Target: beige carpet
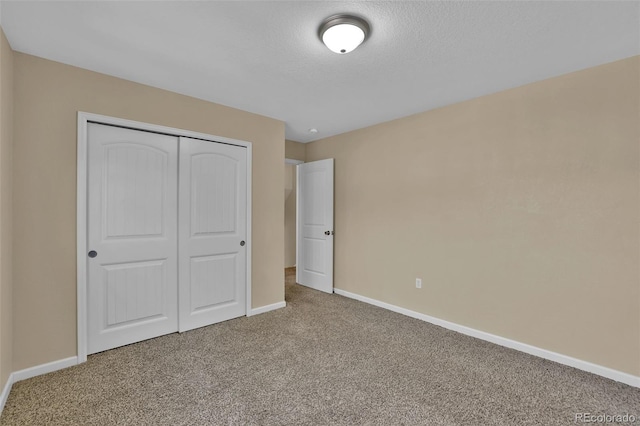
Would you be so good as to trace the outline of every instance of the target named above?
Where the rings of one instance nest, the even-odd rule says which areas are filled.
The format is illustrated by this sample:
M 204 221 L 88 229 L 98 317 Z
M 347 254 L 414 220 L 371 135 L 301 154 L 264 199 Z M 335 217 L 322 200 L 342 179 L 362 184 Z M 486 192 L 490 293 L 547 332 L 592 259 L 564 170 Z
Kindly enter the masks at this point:
M 2 425 L 393 425 L 572 425 L 576 412 L 636 415 L 640 420 L 640 390 L 558 364 L 504 348 L 349 299 L 317 292 L 292 283 L 290 275 L 286 287 L 287 308 L 249 318 L 242 318 L 180 334 L 174 334 L 90 356 L 86 364 L 14 384 L 0 421 Z

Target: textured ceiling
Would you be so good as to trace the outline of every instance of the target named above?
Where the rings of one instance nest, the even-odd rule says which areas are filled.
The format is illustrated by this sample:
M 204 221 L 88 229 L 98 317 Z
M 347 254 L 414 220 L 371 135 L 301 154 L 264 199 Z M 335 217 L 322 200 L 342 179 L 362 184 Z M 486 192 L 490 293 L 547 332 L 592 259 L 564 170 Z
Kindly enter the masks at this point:
M 629 2 L 421 2 L 417 1 L 357 2 L 317 1 L 101 2 L 39 2 L 2 2 L 2 27 L 15 50 L 276 118 L 286 122 L 287 139 L 306 142 L 596 65 L 640 54 L 640 2 Z M 367 18 L 372 28 L 371 36 L 360 48 L 348 55 L 333 54 L 318 40 L 317 27 L 329 15 L 348 12 Z M 318 128 L 318 134 L 308 133 L 309 128 Z

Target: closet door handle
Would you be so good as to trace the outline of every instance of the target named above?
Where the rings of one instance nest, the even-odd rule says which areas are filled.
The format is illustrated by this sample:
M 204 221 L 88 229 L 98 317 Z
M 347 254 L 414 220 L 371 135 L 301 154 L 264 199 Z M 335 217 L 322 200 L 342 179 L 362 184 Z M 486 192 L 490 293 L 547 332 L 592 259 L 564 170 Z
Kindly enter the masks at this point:
M 88 252 L 88 257 L 93 258 L 97 257 L 97 252 L 93 250 L 92 250 Z
M 244 240 L 240 242 L 240 246 L 244 246 L 245 245 L 245 241 Z

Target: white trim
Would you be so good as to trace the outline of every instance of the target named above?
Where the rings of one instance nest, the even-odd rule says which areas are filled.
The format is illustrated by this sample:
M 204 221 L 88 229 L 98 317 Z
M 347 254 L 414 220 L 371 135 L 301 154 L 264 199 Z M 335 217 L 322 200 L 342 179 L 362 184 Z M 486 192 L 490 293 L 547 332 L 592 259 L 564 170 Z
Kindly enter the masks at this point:
M 0 396 L 0 415 L 4 408 L 11 390 L 14 383 L 34 377 L 42 375 L 70 367 L 79 364 L 77 356 L 71 357 L 39 365 L 14 372 L 10 374 Z
M 0 396 L 0 414 L 1 414 L 4 408 L 12 387 L 13 383 L 13 374 L 14 373 L 10 374 Z
M 400 307 L 360 295 L 343 290 L 335 288 L 334 292 L 339 295 L 357 300 L 417 319 L 476 338 L 533 355 L 542 358 L 585 371 L 636 387 L 640 388 L 640 377 L 558 353 L 506 338 L 468 327 Z
M 247 248 L 246 251 L 246 280 L 247 282 L 245 294 L 246 304 L 246 315 L 249 316 L 252 308 L 252 295 L 251 291 L 252 285 L 252 252 L 253 248 L 252 241 L 252 189 L 253 185 L 252 180 L 252 144 L 249 143 L 246 147 L 247 149 L 247 171 L 246 206 L 247 212 L 246 235 Z
M 283 308 L 286 307 L 286 303 L 287 302 L 283 301 L 282 302 L 278 302 L 273 304 L 267 305 L 257 308 L 251 309 L 250 314 L 246 315 L 248 316 L 252 316 Z
M 14 383 L 34 377 L 70 367 L 78 364 L 78 357 L 76 356 L 71 357 L 43 364 L 17 371 L 12 373 Z
M 295 277 L 296 283 L 300 282 L 300 272 L 297 266 L 299 262 L 300 256 L 300 249 L 299 245 L 298 236 L 300 224 L 299 211 L 300 213 L 300 189 L 299 182 L 300 168 L 296 166 L 295 168 L 296 190 L 296 217 L 295 215 L 296 220 L 296 275 Z
M 252 227 L 252 143 L 245 141 L 163 126 L 79 111 L 77 117 L 77 262 L 77 363 L 86 362 L 87 358 L 87 285 L 86 254 L 87 222 L 87 142 L 87 123 L 92 122 L 176 136 L 180 136 L 245 147 L 247 151 L 247 230 L 246 241 L 248 247 L 246 261 L 246 315 L 250 316 L 251 312 L 252 264 Z
M 217 142 L 246 147 L 252 146 L 250 142 L 192 131 L 183 129 L 169 127 L 141 122 L 119 118 L 78 111 L 78 121 L 93 122 L 111 125 L 145 131 L 165 134 L 178 137 L 180 136 Z
M 85 252 L 87 254 L 87 199 L 87 122 L 89 117 L 79 111 L 77 121 L 77 209 L 76 219 L 77 223 L 77 334 L 77 351 L 78 361 L 81 363 L 87 361 L 87 294 L 86 285 L 87 269 Z
M 305 161 L 297 160 L 293 159 L 285 158 L 285 164 L 289 164 L 294 165 L 303 164 L 304 162 Z

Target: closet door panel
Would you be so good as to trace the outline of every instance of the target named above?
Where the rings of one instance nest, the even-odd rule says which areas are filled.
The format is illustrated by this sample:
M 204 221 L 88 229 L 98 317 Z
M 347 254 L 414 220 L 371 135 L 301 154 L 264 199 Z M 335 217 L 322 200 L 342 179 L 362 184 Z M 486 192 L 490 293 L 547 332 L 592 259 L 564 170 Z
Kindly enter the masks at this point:
M 88 127 L 88 195 L 87 241 L 88 299 L 88 354 L 94 353 L 176 331 L 178 321 L 177 302 L 177 186 L 178 138 L 170 136 L 99 124 L 90 123 Z
M 184 331 L 246 315 L 246 251 L 248 247 L 246 239 L 247 152 L 243 147 L 182 137 L 180 141 L 179 201 L 179 270 L 180 275 L 179 304 L 180 310 L 179 330 Z

